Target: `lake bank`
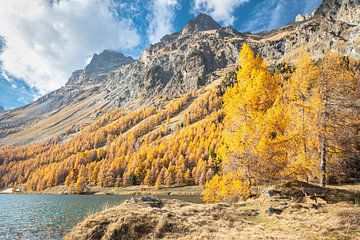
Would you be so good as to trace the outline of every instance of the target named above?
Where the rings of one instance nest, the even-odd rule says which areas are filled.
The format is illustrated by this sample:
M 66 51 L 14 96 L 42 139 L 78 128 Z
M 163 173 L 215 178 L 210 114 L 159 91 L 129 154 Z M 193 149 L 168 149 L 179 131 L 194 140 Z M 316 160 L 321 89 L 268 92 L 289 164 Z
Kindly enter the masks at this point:
M 140 186 L 118 187 L 110 187 L 106 188 L 97 186 L 90 186 L 84 194 L 87 195 L 144 195 L 148 195 L 155 196 L 153 195 L 162 196 L 170 195 L 185 196 L 200 196 L 203 189 L 201 186 L 187 186 L 166 188 L 162 188 L 157 190 L 152 186 Z M 67 194 L 68 190 L 66 186 L 62 185 L 52 187 L 39 192 L 31 191 L 33 192 L 21 192 L 21 194 Z M 19 194 L 17 193 L 13 193 L 10 188 L 0 192 L 0 193 L 7 194 Z
M 360 239 L 360 204 L 353 204 L 360 198 L 356 193 L 341 189 L 321 188 L 310 184 L 295 182 L 295 184 L 284 184 L 271 191 L 261 193 L 257 197 L 231 204 L 220 203 L 216 204 L 196 204 L 175 200 L 160 200 L 148 198 L 136 198 L 124 201 L 122 204 L 90 216 L 75 227 L 65 236 L 64 240 L 80 240 L 91 239 L 95 240 L 116 239 L 238 239 L 330 239 Z

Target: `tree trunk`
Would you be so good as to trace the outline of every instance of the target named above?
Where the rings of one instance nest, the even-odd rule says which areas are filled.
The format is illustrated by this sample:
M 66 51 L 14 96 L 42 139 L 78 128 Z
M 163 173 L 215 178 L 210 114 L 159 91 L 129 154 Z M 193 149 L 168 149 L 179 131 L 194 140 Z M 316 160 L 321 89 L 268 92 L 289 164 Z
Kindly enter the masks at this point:
M 328 98 L 329 94 L 328 89 L 328 81 L 325 77 L 325 81 L 323 83 L 322 95 L 323 95 L 322 99 L 323 107 L 324 108 L 321 114 L 321 118 L 320 121 L 321 125 L 320 138 L 320 168 L 321 172 L 320 185 L 321 187 L 325 187 L 326 183 L 326 157 L 328 145 L 327 140 L 327 119 L 328 115 L 327 111 L 328 109 Z
M 304 152 L 305 162 L 307 159 L 307 141 L 306 143 L 307 136 L 305 136 L 305 109 L 303 106 L 302 111 L 302 130 L 303 144 Z
M 326 162 L 327 144 L 326 138 L 324 135 L 321 137 L 320 148 L 320 166 L 321 174 L 320 185 L 321 187 L 325 187 L 326 183 Z

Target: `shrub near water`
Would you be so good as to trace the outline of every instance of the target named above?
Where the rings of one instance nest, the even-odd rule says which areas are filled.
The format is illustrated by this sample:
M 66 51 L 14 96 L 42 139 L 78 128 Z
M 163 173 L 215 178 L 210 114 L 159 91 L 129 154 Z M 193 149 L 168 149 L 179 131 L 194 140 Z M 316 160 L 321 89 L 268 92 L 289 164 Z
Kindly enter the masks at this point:
M 222 201 L 229 202 L 236 201 L 240 199 L 245 199 L 251 196 L 250 184 L 249 180 L 243 180 L 238 174 L 229 173 L 221 176 L 216 175 L 208 182 L 205 185 L 205 189 L 202 194 L 202 197 L 205 202 L 213 203 Z

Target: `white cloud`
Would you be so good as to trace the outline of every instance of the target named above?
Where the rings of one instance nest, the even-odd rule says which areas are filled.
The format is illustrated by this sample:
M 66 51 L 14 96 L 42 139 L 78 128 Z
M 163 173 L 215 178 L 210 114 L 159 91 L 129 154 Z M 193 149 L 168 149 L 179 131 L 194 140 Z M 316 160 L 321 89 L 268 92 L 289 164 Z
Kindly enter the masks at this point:
M 173 22 L 175 15 L 175 11 L 178 6 L 177 0 L 154 0 L 149 4 L 151 4 L 150 9 L 152 13 L 151 14 L 150 19 L 149 28 L 147 32 L 150 43 L 154 43 L 159 41 L 163 36 L 172 32 L 173 32 Z
M 194 0 L 193 9 L 195 13 L 202 12 L 204 12 L 208 14 L 214 18 L 215 20 L 220 21 L 227 25 L 232 25 L 235 19 L 234 15 L 235 8 L 239 7 L 242 4 L 249 1 L 250 0 Z
M 139 44 L 141 38 L 129 19 L 115 19 L 112 9 L 112 0 L 73 0 L 61 1 L 57 4 L 50 4 L 48 0 L 0 0 L 0 35 L 5 38 L 6 46 L 0 56 L 6 71 L 15 76 L 24 79 L 44 93 L 64 85 L 73 70 L 84 67 L 86 61 L 93 53 L 108 49 L 128 50 Z

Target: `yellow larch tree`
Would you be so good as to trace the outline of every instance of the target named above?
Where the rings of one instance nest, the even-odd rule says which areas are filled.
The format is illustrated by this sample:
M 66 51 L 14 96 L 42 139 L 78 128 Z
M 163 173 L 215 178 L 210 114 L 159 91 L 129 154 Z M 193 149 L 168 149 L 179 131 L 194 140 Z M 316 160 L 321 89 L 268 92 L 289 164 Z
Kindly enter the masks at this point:
M 224 130 L 222 133 L 222 143 L 217 152 L 219 157 L 222 161 L 222 175 L 214 177 L 211 181 L 206 184 L 203 198 L 207 201 L 212 202 L 220 200 L 233 200 L 240 197 L 248 197 L 250 194 L 250 185 L 265 180 L 271 180 L 277 177 L 286 165 L 286 129 L 288 122 L 287 113 L 281 99 L 278 97 L 281 90 L 280 85 L 280 78 L 271 75 L 266 64 L 265 64 L 260 56 L 254 54 L 253 50 L 246 44 L 244 44 L 240 53 L 240 64 L 236 82 L 233 87 L 228 88 L 223 98 L 223 106 L 225 114 L 224 125 Z
M 287 171 L 288 177 L 298 178 L 299 177 L 307 181 L 309 179 L 309 175 L 316 175 L 318 167 L 318 163 L 320 124 L 320 112 L 322 108 L 321 97 L 319 89 L 319 81 L 320 69 L 315 64 L 308 53 L 304 49 L 294 64 L 296 68 L 290 79 L 284 86 L 288 100 L 289 113 L 291 116 L 291 124 L 289 128 L 289 135 L 292 135 L 292 141 L 289 141 L 288 153 L 289 157 L 289 165 Z
M 223 170 L 225 173 L 230 172 L 234 172 L 241 168 L 245 178 L 252 179 L 256 177 L 259 168 L 264 160 L 261 152 L 266 150 L 262 148 L 264 139 L 269 137 L 266 132 L 270 130 L 266 123 L 267 115 L 268 110 L 273 106 L 279 92 L 279 79 L 272 76 L 269 72 L 266 65 L 260 57 L 255 55 L 252 49 L 245 43 L 240 54 L 241 64 L 234 87 L 228 89 L 224 96 L 224 109 L 225 113 L 223 137 L 223 143 L 218 152 L 220 157 L 223 161 Z

